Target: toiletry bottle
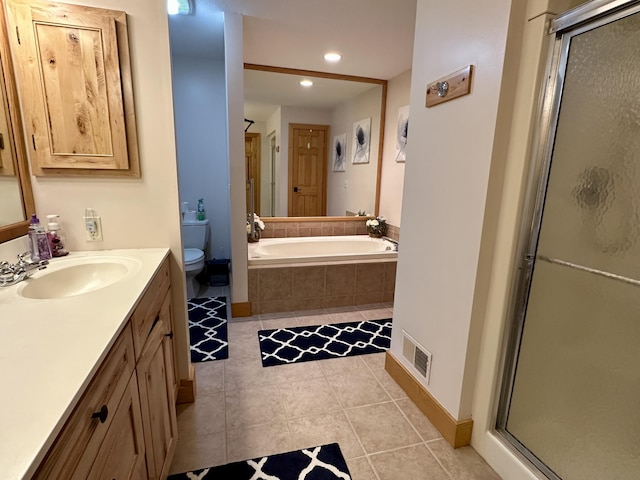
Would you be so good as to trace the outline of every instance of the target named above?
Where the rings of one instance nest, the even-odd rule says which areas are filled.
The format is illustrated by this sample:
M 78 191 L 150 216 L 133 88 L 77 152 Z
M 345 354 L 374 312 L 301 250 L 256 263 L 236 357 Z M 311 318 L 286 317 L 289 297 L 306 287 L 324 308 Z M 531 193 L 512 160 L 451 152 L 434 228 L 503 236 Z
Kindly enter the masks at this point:
M 47 235 L 52 257 L 61 257 L 66 255 L 69 253 L 64 246 L 65 238 L 64 233 L 59 223 L 59 215 L 47 215 L 48 222 L 47 229 Z
M 197 213 L 197 220 L 205 220 L 205 212 L 203 200 L 202 198 L 198 200 Z
M 42 227 L 36 214 L 32 214 L 30 225 L 28 229 L 29 245 L 31 260 L 35 262 L 45 260 L 51 258 L 51 252 L 45 229 Z

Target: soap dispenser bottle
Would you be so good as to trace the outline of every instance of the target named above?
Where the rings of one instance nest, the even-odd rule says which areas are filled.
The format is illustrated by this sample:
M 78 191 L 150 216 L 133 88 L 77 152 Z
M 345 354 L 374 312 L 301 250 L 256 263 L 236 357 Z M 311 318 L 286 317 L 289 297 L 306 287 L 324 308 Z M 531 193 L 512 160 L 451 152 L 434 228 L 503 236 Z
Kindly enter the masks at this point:
M 64 232 L 60 226 L 59 219 L 59 215 L 47 215 L 48 222 L 47 229 L 47 237 L 52 257 L 61 257 L 66 255 L 69 253 L 64 246 L 65 240 Z
M 201 198 L 202 199 L 198 199 L 197 212 L 197 220 L 202 221 L 200 220 L 205 220 L 205 211 L 203 199 Z
M 51 258 L 51 252 L 45 229 L 42 226 L 36 214 L 32 214 L 29 229 L 28 227 L 29 248 L 31 259 L 34 262 L 45 260 Z

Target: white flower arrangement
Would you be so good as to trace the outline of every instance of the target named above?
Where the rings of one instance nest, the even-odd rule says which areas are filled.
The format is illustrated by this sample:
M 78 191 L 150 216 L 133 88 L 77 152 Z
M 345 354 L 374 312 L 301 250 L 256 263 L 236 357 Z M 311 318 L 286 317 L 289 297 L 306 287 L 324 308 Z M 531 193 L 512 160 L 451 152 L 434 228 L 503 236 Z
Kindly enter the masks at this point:
M 377 218 L 367 220 L 366 223 L 367 230 L 370 235 L 381 236 L 386 235 L 387 231 L 387 224 L 386 220 L 382 217 L 375 217 Z
M 253 217 L 254 227 L 255 231 L 263 231 L 265 228 L 265 224 L 260 218 L 257 214 L 253 213 Z M 248 213 L 247 216 L 246 227 L 246 231 L 247 233 L 251 233 L 251 218 L 252 214 Z

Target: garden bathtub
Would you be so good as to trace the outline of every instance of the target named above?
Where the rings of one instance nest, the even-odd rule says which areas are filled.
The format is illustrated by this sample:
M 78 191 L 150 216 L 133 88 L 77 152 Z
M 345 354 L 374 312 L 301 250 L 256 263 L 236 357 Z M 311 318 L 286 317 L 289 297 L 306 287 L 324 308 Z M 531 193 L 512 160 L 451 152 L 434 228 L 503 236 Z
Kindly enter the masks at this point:
M 285 265 L 301 263 L 334 263 L 368 261 L 395 261 L 397 257 L 397 246 L 394 242 L 380 238 L 374 238 L 364 235 L 349 235 L 343 236 L 296 237 L 263 239 L 258 242 L 248 244 L 248 266 L 281 264 Z

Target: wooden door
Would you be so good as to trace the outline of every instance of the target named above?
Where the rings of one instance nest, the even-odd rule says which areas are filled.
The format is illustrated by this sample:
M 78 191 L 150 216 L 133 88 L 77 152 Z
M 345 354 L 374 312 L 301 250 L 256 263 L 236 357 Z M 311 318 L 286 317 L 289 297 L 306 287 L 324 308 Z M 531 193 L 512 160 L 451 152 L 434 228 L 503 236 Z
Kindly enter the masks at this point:
M 260 203 L 260 187 L 261 169 L 260 171 L 261 158 L 260 151 L 261 137 L 259 133 L 245 133 L 245 161 L 246 183 L 246 209 L 249 213 L 251 208 L 250 185 L 250 180 L 253 179 L 253 199 L 254 213 L 261 214 Z
M 327 157 L 327 140 L 329 133 L 329 125 L 289 124 L 289 187 L 288 216 L 326 216 L 326 183 Z
M 96 170 L 126 175 L 139 175 L 138 159 L 128 46 L 126 16 L 124 12 L 66 4 L 17 0 L 8 0 L 7 5 L 11 45 L 15 60 L 18 84 L 24 104 L 26 125 L 34 173 L 92 173 Z
M 170 329 L 170 315 L 171 306 L 170 295 L 167 295 L 148 338 L 143 352 L 137 366 L 137 373 L 139 386 L 143 428 L 145 441 L 148 478 L 152 480 L 166 478 L 176 446 L 177 436 L 177 424 L 175 406 L 172 336 Z

